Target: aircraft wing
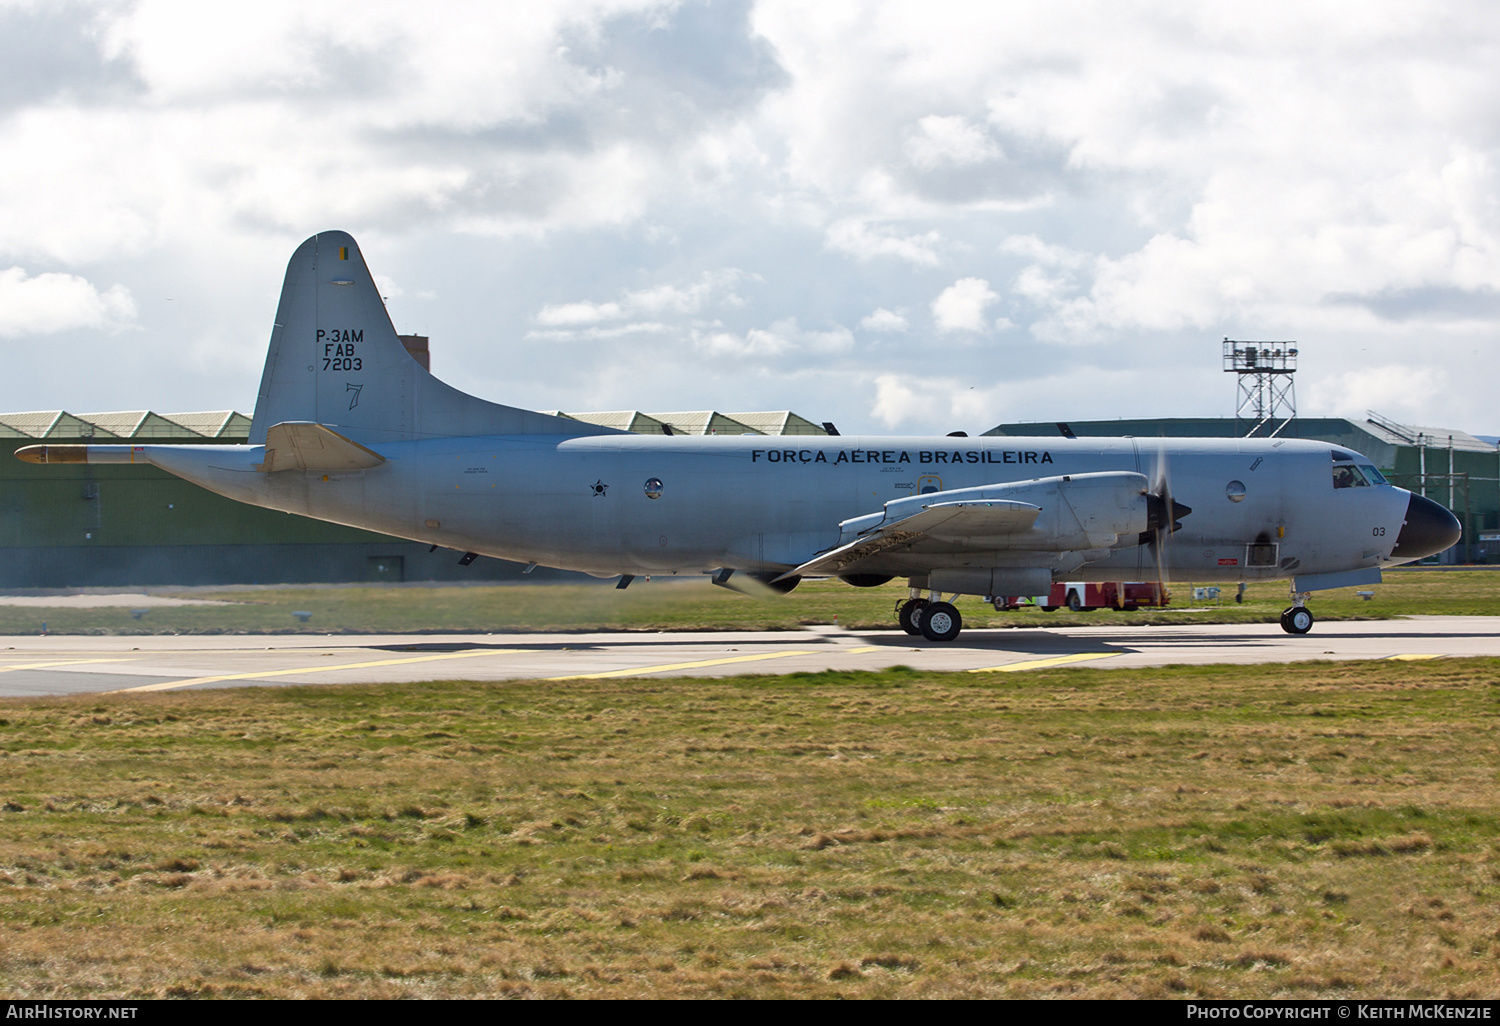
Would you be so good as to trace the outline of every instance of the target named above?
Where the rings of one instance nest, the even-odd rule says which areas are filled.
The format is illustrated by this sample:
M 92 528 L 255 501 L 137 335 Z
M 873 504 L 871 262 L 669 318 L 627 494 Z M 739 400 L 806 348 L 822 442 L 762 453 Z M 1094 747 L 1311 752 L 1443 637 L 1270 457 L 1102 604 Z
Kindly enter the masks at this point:
M 896 547 L 913 548 L 925 541 L 941 543 L 971 542 L 981 538 L 995 538 L 1029 532 L 1041 512 L 1041 507 L 1027 502 L 1009 500 L 978 500 L 933 503 L 914 515 L 875 529 L 796 568 L 784 576 L 813 576 L 836 575 L 871 557 Z
M 268 473 L 286 470 L 321 471 L 345 471 L 371 468 L 386 462 L 384 457 L 323 425 L 311 422 L 288 421 L 272 425 L 267 431 L 264 462 L 255 466 L 257 470 Z

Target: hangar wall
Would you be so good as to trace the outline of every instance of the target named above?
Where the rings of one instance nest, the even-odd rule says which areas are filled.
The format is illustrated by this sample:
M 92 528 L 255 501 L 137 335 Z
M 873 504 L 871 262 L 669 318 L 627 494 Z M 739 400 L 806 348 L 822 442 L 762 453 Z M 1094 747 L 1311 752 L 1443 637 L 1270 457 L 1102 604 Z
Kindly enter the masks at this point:
M 106 465 L 32 465 L 13 458 L 14 450 L 36 439 L 0 438 L 0 588 L 31 588 L 441 580 L 465 581 L 520 579 L 521 565 L 485 557 L 464 568 L 456 563 L 461 554 L 444 549 L 429 553 L 428 546 L 234 502 L 154 468 Z M 576 575 L 538 569 L 529 580 L 572 578 Z M 59 442 L 86 440 L 52 435 Z

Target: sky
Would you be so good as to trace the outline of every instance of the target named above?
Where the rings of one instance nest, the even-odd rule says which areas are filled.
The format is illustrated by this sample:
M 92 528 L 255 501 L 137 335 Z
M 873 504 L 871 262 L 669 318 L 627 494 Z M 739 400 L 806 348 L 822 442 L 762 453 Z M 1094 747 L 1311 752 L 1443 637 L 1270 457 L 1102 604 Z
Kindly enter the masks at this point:
M 550 0 L 546 3 L 0 1 L 0 410 L 252 410 L 287 258 L 317 230 L 346 229 L 358 239 L 400 332 L 430 335 L 434 374 L 485 399 L 539 410 L 791 410 L 849 433 L 979 432 L 1006 421 L 1234 415 L 1235 381 L 1221 369 L 1221 339 L 1298 341 L 1298 413 L 1363 418 L 1367 409 L 1409 423 L 1500 433 L 1494 394 L 1500 350 L 1500 6 L 1480 1 L 1010 2 Z

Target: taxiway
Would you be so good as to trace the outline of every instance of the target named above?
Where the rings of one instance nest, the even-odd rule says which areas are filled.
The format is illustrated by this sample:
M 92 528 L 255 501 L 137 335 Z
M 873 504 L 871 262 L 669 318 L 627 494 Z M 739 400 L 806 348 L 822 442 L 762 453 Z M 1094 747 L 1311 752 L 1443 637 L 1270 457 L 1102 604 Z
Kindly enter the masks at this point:
M 1120 669 L 1171 664 L 1251 664 L 1312 660 L 1409 659 L 1500 655 L 1500 617 L 1413 617 L 1396 620 L 1321 622 L 1310 636 L 1290 636 L 1271 624 L 970 630 L 955 644 L 933 644 L 895 632 L 814 628 L 792 632 L 399 635 L 27 636 L 0 637 L 0 698 L 108 692 L 153 692 L 221 687 L 425 681 L 460 678 L 476 680 L 705 676 L 833 670 L 876 670 L 900 664 L 928 670 L 997 673 L 1070 665 Z

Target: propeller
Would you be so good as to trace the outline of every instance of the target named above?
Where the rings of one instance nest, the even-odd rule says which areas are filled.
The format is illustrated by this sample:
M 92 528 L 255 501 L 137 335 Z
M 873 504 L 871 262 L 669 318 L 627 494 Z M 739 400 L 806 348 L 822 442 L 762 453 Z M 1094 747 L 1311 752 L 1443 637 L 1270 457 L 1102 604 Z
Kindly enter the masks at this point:
M 1180 519 L 1192 513 L 1192 508 L 1176 501 L 1172 496 L 1167 456 L 1164 441 L 1158 453 L 1152 484 L 1147 494 L 1147 530 L 1139 535 L 1139 544 L 1149 547 L 1157 566 L 1157 581 L 1164 589 L 1168 584 L 1170 561 L 1166 556 L 1170 535 L 1181 528 Z

